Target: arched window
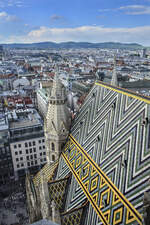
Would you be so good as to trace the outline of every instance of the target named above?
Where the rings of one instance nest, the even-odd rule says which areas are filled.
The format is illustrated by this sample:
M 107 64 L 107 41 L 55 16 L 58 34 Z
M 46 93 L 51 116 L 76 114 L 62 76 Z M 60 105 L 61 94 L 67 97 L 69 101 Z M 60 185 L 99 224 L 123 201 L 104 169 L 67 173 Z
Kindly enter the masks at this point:
M 51 143 L 52 152 L 53 151 L 55 151 L 55 147 L 54 143 Z
M 52 160 L 54 163 L 55 159 L 55 155 L 52 155 Z

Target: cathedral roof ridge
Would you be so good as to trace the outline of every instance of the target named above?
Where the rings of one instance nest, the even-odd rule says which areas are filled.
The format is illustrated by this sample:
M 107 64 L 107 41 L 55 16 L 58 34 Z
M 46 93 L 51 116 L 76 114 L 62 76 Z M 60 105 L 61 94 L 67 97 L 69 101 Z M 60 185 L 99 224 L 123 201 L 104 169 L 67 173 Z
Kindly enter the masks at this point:
M 148 104 L 150 104 L 150 97 L 146 96 L 143 95 L 135 92 L 128 89 L 122 88 L 117 86 L 111 85 L 113 84 L 108 84 L 104 82 L 100 81 L 96 81 L 95 84 L 96 85 L 98 85 L 114 91 L 128 96 L 128 97 L 132 97 L 136 99 L 144 102 Z

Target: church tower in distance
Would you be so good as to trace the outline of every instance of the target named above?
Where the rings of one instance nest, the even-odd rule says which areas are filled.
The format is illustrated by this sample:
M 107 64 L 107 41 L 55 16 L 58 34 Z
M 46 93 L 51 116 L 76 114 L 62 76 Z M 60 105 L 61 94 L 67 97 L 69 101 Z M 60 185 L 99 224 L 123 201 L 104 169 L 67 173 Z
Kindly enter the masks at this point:
M 112 76 L 111 85 L 115 86 L 119 86 L 117 75 L 116 70 L 116 56 L 114 56 L 114 63 L 113 72 Z
M 65 142 L 68 136 L 71 122 L 71 119 L 69 111 L 67 107 L 67 97 L 66 90 L 64 86 L 61 82 L 58 77 L 58 71 L 56 71 L 56 73 L 55 77 L 53 81 L 53 85 L 49 96 L 48 109 L 46 117 L 44 124 L 46 143 L 47 153 L 47 163 L 51 163 L 57 160 L 59 157 Z

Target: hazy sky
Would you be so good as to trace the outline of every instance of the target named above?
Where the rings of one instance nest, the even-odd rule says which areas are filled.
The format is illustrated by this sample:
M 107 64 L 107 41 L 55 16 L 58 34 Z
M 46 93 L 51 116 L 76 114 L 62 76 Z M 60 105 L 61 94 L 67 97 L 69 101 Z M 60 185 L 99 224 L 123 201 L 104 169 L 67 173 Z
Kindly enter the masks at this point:
M 150 0 L 76 0 L 0 0 L 0 43 L 21 42 L 29 42 L 52 41 L 58 42 L 69 41 L 77 41 L 100 42 L 110 41 L 121 42 L 136 42 L 150 47 Z

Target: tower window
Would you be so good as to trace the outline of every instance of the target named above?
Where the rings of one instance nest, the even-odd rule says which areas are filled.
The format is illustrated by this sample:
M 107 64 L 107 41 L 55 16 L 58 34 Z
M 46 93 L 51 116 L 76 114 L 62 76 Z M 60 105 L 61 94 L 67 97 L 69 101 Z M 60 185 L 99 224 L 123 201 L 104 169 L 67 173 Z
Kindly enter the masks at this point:
M 28 147 L 28 143 L 25 143 L 25 147 Z
M 55 155 L 52 155 L 52 161 L 55 161 Z
M 65 144 L 63 142 L 61 145 L 61 149 L 63 149 Z
M 52 151 L 55 151 L 55 147 L 54 143 L 51 143 Z

